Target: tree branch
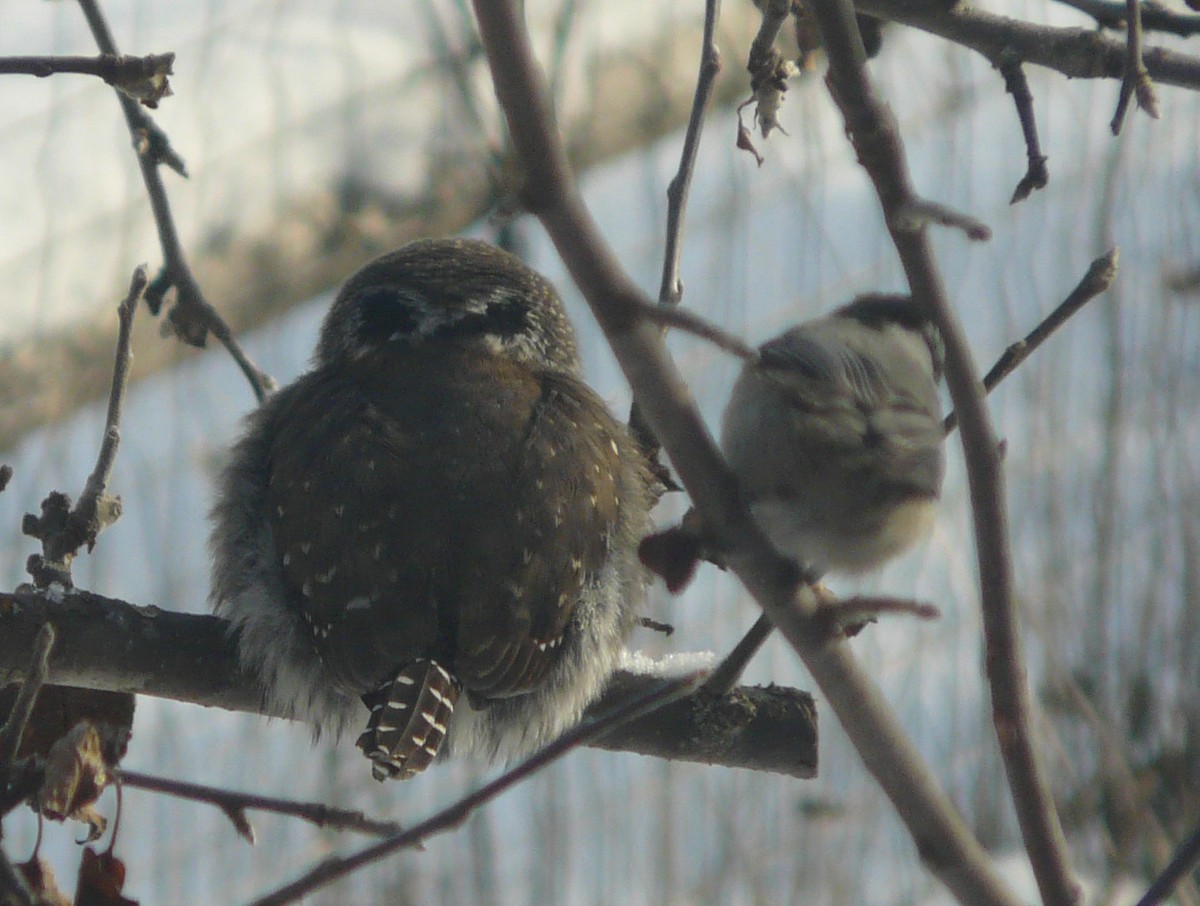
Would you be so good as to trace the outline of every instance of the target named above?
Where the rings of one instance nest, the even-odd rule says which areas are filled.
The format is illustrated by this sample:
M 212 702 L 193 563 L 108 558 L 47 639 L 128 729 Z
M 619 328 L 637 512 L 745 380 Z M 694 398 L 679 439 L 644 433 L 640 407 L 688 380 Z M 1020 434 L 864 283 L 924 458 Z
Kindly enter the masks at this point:
M 25 74 L 43 78 L 59 73 L 73 73 L 97 76 L 126 95 L 151 108 L 156 107 L 159 100 L 172 94 L 167 76 L 171 75 L 175 53 L 149 55 L 142 57 L 106 54 L 95 57 L 75 56 L 34 56 L 0 57 L 0 74 Z
M 1027 198 L 1033 190 L 1044 188 L 1048 182 L 1047 158 L 1041 151 L 1033 108 L 1033 99 L 1024 70 L 1018 61 L 1010 56 L 998 65 L 1005 82 L 1006 91 L 1012 95 L 1027 149 L 1027 171 L 1016 187 L 1009 203 L 1015 204 Z
M 30 662 L 22 682 L 21 688 L 4 723 L 0 728 L 0 776 L 6 775 L 9 769 L 15 764 L 22 739 L 35 707 L 38 695 L 47 678 L 51 653 L 56 637 L 53 627 L 45 623 L 38 631 L 31 647 Z
M 168 316 L 177 337 L 191 345 L 202 347 L 209 332 L 222 343 L 243 372 L 260 403 L 274 386 L 274 381 L 254 364 L 234 338 L 228 326 L 203 295 L 180 244 L 159 164 L 164 161 L 185 176 L 182 163 L 170 148 L 165 136 L 132 98 L 122 92 L 117 93 L 132 137 L 143 179 L 152 208 L 164 259 L 163 273 L 151 284 L 148 298 L 154 304 L 172 285 L 176 291 L 176 304 Z M 104 54 L 118 55 L 118 48 L 95 0 L 78 0 L 97 45 Z
M 266 714 L 256 682 L 239 671 L 228 622 L 213 616 L 170 612 L 152 606 L 143 607 L 77 590 L 55 599 L 32 593 L 0 593 L 0 675 L 16 681 L 22 678 L 33 641 L 43 623 L 53 623 L 58 639 L 47 681 L 61 685 L 135 693 L 237 711 Z M 690 696 L 659 710 L 654 717 L 632 723 L 596 743 L 596 747 L 671 759 L 781 773 L 801 778 L 815 776 L 817 767 L 816 713 L 811 695 L 801 691 L 773 686 L 765 688 L 741 687 L 715 702 L 698 696 Z M 662 681 L 662 676 L 628 672 L 619 674 L 589 713 L 606 710 Z
M 957 3 L 951 6 L 926 0 L 857 0 L 856 9 L 880 18 L 915 27 L 976 51 L 997 67 L 1009 53 L 1022 63 L 1040 65 L 1071 78 L 1123 79 L 1126 69 L 1127 44 L 1092 30 L 1044 26 L 984 11 L 973 4 Z M 1200 59 L 1158 47 L 1146 49 L 1143 58 L 1147 73 L 1157 83 L 1200 90 Z
M 915 299 L 924 305 L 942 335 L 946 353 L 946 379 L 959 421 L 970 490 L 979 568 L 988 678 L 991 686 L 994 723 L 1025 844 L 1043 900 L 1049 906 L 1067 906 L 1078 902 L 1081 891 L 1071 872 L 1061 827 L 1047 781 L 1036 756 L 1030 725 L 1030 698 L 1017 623 L 1004 477 L 999 446 L 987 409 L 982 386 L 963 329 L 949 303 L 925 229 L 900 222 L 894 215 L 914 193 L 895 116 L 878 97 L 865 67 L 865 53 L 849 0 L 813 0 L 814 14 L 829 61 L 827 83 L 844 116 L 849 137 L 878 194 L 885 219 Z M 961 901 L 972 902 L 965 891 L 958 892 Z
M 325 860 L 297 880 L 255 901 L 252 906 L 276 906 L 297 901 L 306 894 L 350 873 L 360 867 L 404 849 L 419 846 L 426 838 L 460 827 L 472 813 L 577 747 L 594 741 L 627 722 L 647 715 L 666 703 L 677 699 L 695 686 L 702 674 L 693 674 L 665 680 L 661 678 L 634 699 L 627 700 L 617 707 L 589 715 L 578 725 L 499 777 L 408 830 L 388 838 L 349 857 L 335 857 Z
M 403 831 L 402 827 L 394 822 L 369 819 L 361 812 L 333 808 L 323 803 L 298 801 L 258 795 L 208 786 L 121 769 L 117 778 L 123 786 L 168 795 L 187 800 L 211 804 L 223 812 L 230 820 L 239 834 L 251 844 L 255 844 L 255 835 L 244 812 L 249 809 L 300 818 L 318 827 L 344 831 L 353 831 L 378 836 L 390 836 Z
M 1200 33 L 1200 15 L 1177 12 L 1164 5 L 1153 0 L 1144 0 L 1140 3 L 1142 26 L 1146 30 L 1170 33 L 1184 38 Z M 1057 0 L 1062 4 L 1075 9 L 1093 18 L 1100 27 L 1115 29 L 1124 28 L 1129 14 L 1129 8 L 1125 2 L 1110 2 L 1106 0 Z
M 545 86 L 532 55 L 527 33 L 512 1 L 476 0 L 474 5 L 496 90 L 527 177 L 522 198 L 539 217 L 605 333 L 657 437 L 661 440 L 703 519 L 726 552 L 728 564 L 803 658 L 864 760 L 907 823 L 927 864 L 965 902 L 1014 906 L 1018 902 L 1006 888 L 871 680 L 859 669 L 846 646 L 833 639 L 816 617 L 817 603 L 795 564 L 776 553 L 751 517 L 682 377 L 664 349 L 658 328 L 639 317 L 639 308 L 649 303 L 621 267 L 600 234 L 571 177 L 560 139 L 550 125 L 553 121 Z
M 1093 261 L 1081 281 L 1063 301 L 1026 336 L 1007 347 L 983 379 L 984 392 L 989 394 L 1027 359 L 1056 331 L 1088 302 L 1108 289 L 1117 274 L 1119 250 L 1115 247 Z M 958 424 L 956 412 L 952 411 L 944 418 L 943 427 L 948 435 Z

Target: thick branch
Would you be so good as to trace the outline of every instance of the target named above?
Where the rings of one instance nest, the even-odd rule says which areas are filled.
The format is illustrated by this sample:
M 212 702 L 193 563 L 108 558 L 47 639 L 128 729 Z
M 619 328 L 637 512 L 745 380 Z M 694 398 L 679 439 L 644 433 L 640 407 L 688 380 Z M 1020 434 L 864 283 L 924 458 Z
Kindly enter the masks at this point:
M 997 67 L 1009 53 L 1020 62 L 1043 66 L 1071 78 L 1096 78 L 1123 79 L 1126 69 L 1127 43 L 1087 29 L 1049 27 L 987 12 L 970 3 L 958 3 L 947 9 L 945 4 L 923 0 L 856 0 L 855 9 L 880 18 L 911 26 L 975 50 Z M 1145 49 L 1143 58 L 1148 75 L 1157 83 L 1200 89 L 1200 58 L 1155 47 Z
M 1154 0 L 1142 0 L 1140 12 L 1142 26 L 1145 30 L 1171 33 L 1185 38 L 1200 32 L 1200 15 L 1178 12 Z M 1094 18 L 1100 27 L 1115 29 L 1124 28 L 1130 11 L 1126 3 L 1107 0 L 1057 0 L 1062 4 L 1073 8 Z
M 986 643 L 986 666 L 992 694 L 993 718 L 1021 830 L 1043 900 L 1049 906 L 1068 906 L 1079 901 L 1080 891 L 1067 859 L 1065 841 L 1051 795 L 1033 746 L 1030 698 L 1017 622 L 1004 478 L 999 446 L 984 399 L 984 392 L 963 329 L 950 305 L 925 229 L 902 223 L 894 214 L 908 205 L 914 193 L 898 128 L 890 110 L 878 97 L 865 68 L 865 56 L 850 0 L 813 0 L 814 13 L 829 61 L 828 85 L 846 120 L 848 134 L 879 196 L 884 216 L 914 297 L 924 305 L 943 336 L 946 354 L 946 381 L 959 419 L 971 498 Z M 956 891 L 962 903 L 973 902 L 965 890 Z
M 926 862 L 964 902 L 1010 906 L 1018 902 L 1004 886 L 874 684 L 857 665 L 846 646 L 832 639 L 816 615 L 817 602 L 794 564 L 776 554 L 752 518 L 682 378 L 663 347 L 657 327 L 638 317 L 639 308 L 649 302 L 619 265 L 588 212 L 569 173 L 561 141 L 550 125 L 553 121 L 548 97 L 514 2 L 475 0 L 474 6 L 497 93 L 526 174 L 537 174 L 525 185 L 524 200 L 545 225 L 557 249 L 602 327 L 655 433 L 662 442 L 703 519 L 728 554 L 728 564 L 804 660 L 828 698 L 863 759 L 906 821 Z
M 212 616 L 170 612 L 76 591 L 55 601 L 41 595 L 0 593 L 0 677 L 21 680 L 35 636 L 42 625 L 50 621 L 57 631 L 56 651 L 48 680 L 57 684 L 135 693 L 239 711 L 265 713 L 256 683 L 238 670 L 227 622 Z M 696 694 L 668 705 L 653 717 L 632 723 L 596 743 L 598 747 L 665 758 L 811 777 L 816 775 L 817 761 L 815 708 L 810 694 L 793 689 L 742 687 L 714 702 Z M 644 692 L 662 679 L 648 674 L 623 672 L 593 708 L 593 712 L 610 708 L 624 698 Z

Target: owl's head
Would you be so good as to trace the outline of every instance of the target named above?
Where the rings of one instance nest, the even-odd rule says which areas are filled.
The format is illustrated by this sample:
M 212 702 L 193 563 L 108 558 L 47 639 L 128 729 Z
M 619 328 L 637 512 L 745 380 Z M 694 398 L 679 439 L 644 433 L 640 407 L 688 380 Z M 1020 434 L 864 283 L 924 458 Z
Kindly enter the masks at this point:
M 530 367 L 575 374 L 579 367 L 574 333 L 554 287 L 515 256 L 481 241 L 465 239 L 419 240 L 372 261 L 355 273 L 341 289 L 322 326 L 315 357 L 317 366 L 327 366 L 390 346 L 400 355 L 421 345 L 475 345 Z

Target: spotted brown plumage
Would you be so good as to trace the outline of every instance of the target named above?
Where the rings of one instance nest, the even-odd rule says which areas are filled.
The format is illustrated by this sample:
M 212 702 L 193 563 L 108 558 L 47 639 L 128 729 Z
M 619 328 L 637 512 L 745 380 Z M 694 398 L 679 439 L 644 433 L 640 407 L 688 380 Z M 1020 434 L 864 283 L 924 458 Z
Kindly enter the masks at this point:
M 351 720 L 360 697 L 373 709 L 359 743 L 382 776 L 409 776 L 428 764 L 444 735 L 453 749 L 512 754 L 545 742 L 576 721 L 616 666 L 643 580 L 632 551 L 647 521 L 650 482 L 644 461 L 624 428 L 580 379 L 571 327 L 551 286 L 515 258 L 480 242 L 427 240 L 374 261 L 348 281 L 323 324 L 315 367 L 253 413 L 220 483 L 213 535 L 215 608 L 235 623 L 242 663 L 261 678 L 268 707 L 338 729 Z

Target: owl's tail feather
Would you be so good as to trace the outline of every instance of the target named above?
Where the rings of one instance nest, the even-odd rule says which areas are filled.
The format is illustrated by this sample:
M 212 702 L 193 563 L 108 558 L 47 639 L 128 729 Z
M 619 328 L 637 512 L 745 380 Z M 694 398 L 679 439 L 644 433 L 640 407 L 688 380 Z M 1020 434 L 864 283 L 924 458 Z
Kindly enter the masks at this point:
M 433 762 L 446 735 L 449 722 L 462 687 L 456 678 L 437 661 L 423 657 L 401 668 L 393 678 L 362 698 L 371 711 L 367 727 L 355 743 L 372 762 L 372 775 L 378 780 L 411 778 Z

